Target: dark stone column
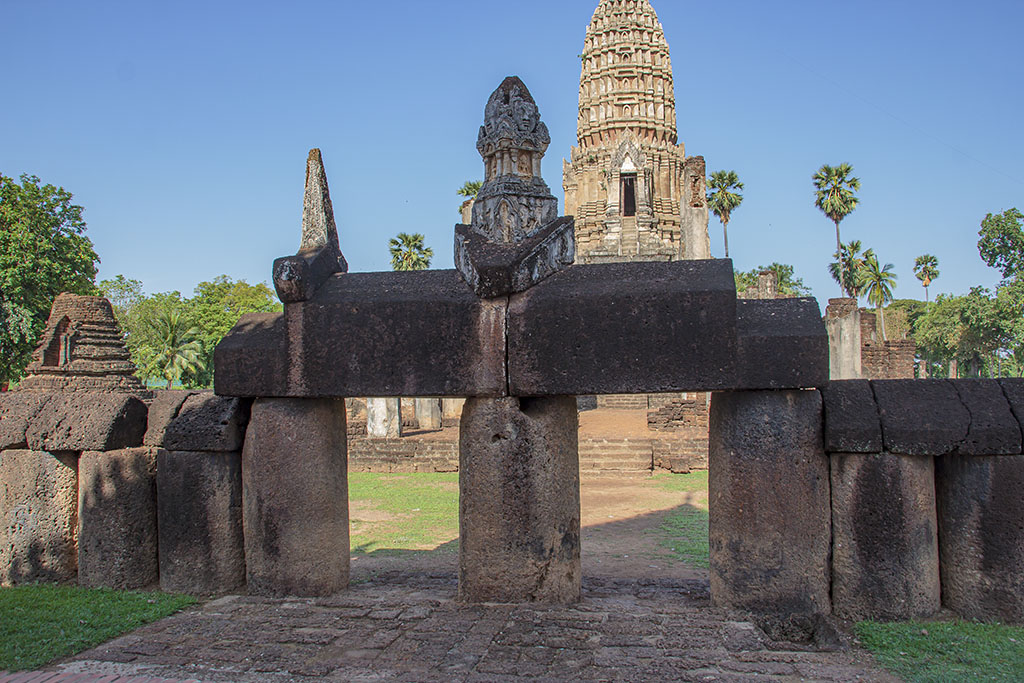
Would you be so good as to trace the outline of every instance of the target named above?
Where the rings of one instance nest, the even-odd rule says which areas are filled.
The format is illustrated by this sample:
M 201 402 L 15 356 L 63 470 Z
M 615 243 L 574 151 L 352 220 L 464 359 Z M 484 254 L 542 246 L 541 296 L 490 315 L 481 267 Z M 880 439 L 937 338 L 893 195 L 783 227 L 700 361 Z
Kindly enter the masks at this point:
M 321 596 L 337 592 L 347 587 L 349 572 L 349 543 L 346 420 L 343 399 L 259 399 L 254 403 L 242 456 L 243 517 L 248 585 L 249 593 L 269 595 Z
M 580 516 L 577 407 L 574 397 L 522 399 L 513 397 L 494 399 L 472 398 L 466 401 L 460 425 L 460 545 L 459 600 L 471 602 L 538 602 L 569 603 L 579 600 L 581 585 L 580 548 Z
M 710 584 L 713 604 L 786 620 L 830 613 L 830 547 L 831 543 L 829 465 L 823 447 L 821 395 L 813 390 L 721 392 L 712 395 L 709 441 Z
M 940 563 L 942 576 L 942 603 L 964 618 L 1020 623 L 1024 622 L 1024 488 L 1024 456 L 1005 456 L 945 456 L 936 460 L 936 486 L 938 507 Z
M 930 616 L 940 609 L 940 590 L 933 458 L 926 456 L 902 456 L 883 453 L 879 454 L 831 454 L 833 542 L 833 609 L 837 615 L 849 620 L 907 620 Z

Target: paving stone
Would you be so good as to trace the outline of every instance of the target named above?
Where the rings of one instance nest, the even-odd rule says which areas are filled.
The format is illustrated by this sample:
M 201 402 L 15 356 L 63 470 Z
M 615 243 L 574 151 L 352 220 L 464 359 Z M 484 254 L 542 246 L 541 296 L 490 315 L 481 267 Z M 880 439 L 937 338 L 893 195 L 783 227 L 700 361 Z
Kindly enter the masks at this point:
M 78 582 L 82 586 L 127 589 L 154 587 L 158 579 L 156 486 L 155 477 L 158 449 L 144 447 L 102 452 L 84 452 L 79 460 L 78 517 Z
M 0 585 L 42 582 L 73 582 L 77 574 L 77 500 L 78 466 L 76 454 L 59 454 L 22 450 L 0 451 Z
M 880 453 L 883 449 L 881 426 L 878 410 L 869 381 L 861 379 L 853 380 L 836 380 L 828 382 L 821 390 L 823 400 L 824 420 L 825 451 L 829 453 Z

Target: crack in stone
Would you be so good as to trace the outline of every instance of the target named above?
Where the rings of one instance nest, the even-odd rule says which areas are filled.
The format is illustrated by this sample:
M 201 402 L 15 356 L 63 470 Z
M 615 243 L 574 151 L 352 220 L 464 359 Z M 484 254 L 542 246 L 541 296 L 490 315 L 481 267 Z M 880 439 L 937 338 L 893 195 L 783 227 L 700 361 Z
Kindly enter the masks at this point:
M 956 381 L 948 379 L 944 381 L 951 383 L 961 404 L 967 413 L 969 418 L 967 428 L 965 434 L 953 448 L 951 453 L 961 454 L 972 432 L 974 423 L 974 415 L 970 407 L 967 403 Z
M 996 380 L 1004 397 L 1006 400 L 1012 416 L 1017 420 L 1019 430 L 1021 434 L 1021 444 L 1017 452 L 1024 455 L 1024 415 L 1018 413 L 1014 403 L 1009 395 L 1003 382 Z

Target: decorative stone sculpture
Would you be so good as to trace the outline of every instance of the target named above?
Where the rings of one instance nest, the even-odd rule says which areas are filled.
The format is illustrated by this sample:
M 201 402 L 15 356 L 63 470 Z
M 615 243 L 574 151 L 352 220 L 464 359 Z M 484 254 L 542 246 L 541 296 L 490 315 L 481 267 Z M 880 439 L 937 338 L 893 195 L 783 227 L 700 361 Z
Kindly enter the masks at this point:
M 557 217 L 557 200 L 541 177 L 541 160 L 551 140 L 547 128 L 540 118 L 539 111 L 527 88 L 518 77 L 510 76 L 491 95 L 486 106 L 484 124 L 480 129 L 477 146 L 485 165 L 485 181 L 473 204 L 471 224 L 455 226 L 455 264 L 468 284 L 481 297 L 495 297 L 524 290 L 551 274 L 571 264 L 575 258 L 573 219 Z
M 341 252 L 326 175 L 320 150 L 315 148 L 310 150 L 307 161 L 302 224 L 302 239 L 297 255 L 276 259 L 273 268 L 273 277 L 276 290 L 282 302 L 291 303 L 310 299 L 315 291 L 331 274 L 348 272 L 347 262 Z

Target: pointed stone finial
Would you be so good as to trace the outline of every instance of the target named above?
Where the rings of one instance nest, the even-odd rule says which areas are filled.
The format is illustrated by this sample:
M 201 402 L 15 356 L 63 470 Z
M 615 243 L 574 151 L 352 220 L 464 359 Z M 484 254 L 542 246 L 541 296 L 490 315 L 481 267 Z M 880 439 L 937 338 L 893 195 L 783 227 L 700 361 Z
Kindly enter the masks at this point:
M 284 304 L 310 300 L 318 287 L 333 274 L 347 272 L 347 263 L 341 252 L 326 175 L 320 150 L 316 148 L 310 150 L 307 161 L 302 220 L 302 238 L 297 255 L 274 260 L 273 279 L 278 296 Z
M 541 120 L 537 105 L 526 86 L 518 77 L 509 76 L 489 97 L 484 114 L 484 123 L 479 132 L 477 146 L 485 166 L 485 180 L 473 204 L 471 224 L 455 226 L 455 265 L 468 283 L 480 297 L 494 297 L 524 290 L 551 274 L 572 264 L 575 254 L 573 218 L 558 218 L 557 201 L 541 176 L 541 161 L 550 142 L 549 130 Z

